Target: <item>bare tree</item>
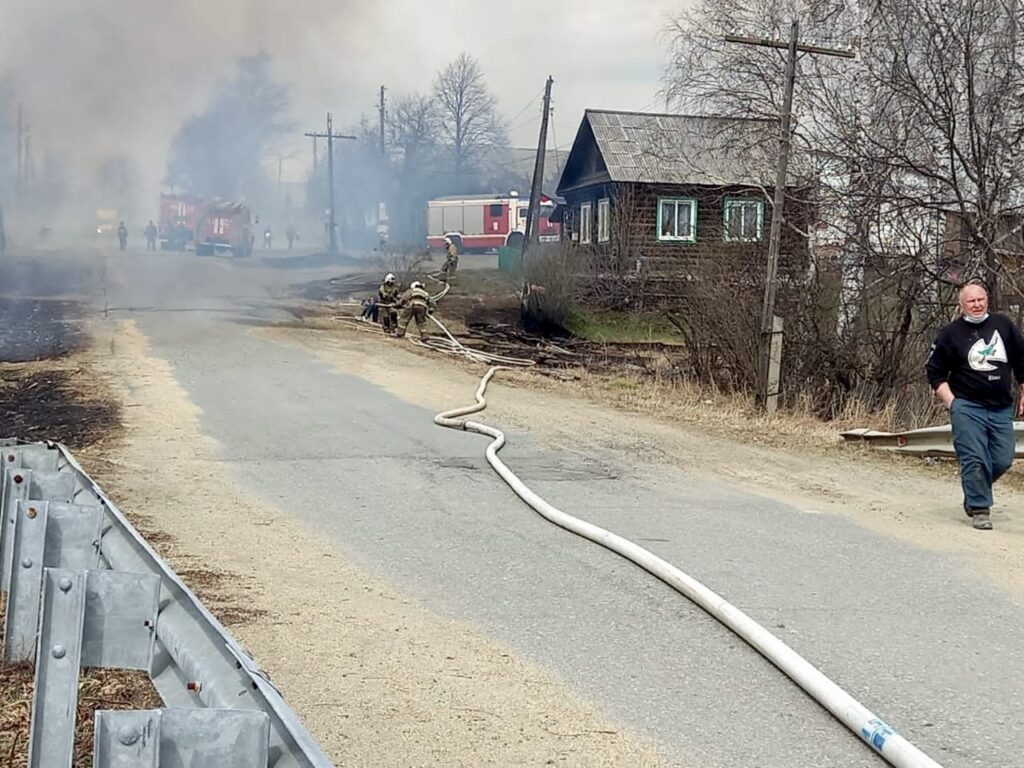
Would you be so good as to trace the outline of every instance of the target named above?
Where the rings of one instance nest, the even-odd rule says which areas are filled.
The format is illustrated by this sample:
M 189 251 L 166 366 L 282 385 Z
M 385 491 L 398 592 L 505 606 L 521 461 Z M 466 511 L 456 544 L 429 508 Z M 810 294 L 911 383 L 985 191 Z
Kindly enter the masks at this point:
M 438 108 L 439 131 L 442 139 L 450 147 L 455 173 L 459 177 L 470 168 L 482 149 L 507 144 L 507 128 L 496 107 L 496 98 L 487 87 L 482 70 L 478 62 L 466 53 L 462 53 L 438 74 L 434 87 L 434 95 Z
M 438 143 L 438 110 L 436 102 L 432 96 L 424 94 L 412 94 L 395 100 L 387 117 L 386 128 L 390 147 L 398 153 L 404 172 L 411 172 L 420 169 L 430 158 Z
M 807 289 L 825 291 L 786 325 L 808 341 L 800 360 L 847 392 L 866 385 L 894 390 L 919 375 L 918 359 L 923 351 L 917 340 L 945 315 L 943 282 L 985 277 L 998 303 L 1003 285 L 1021 295 L 1017 268 L 1024 197 L 1024 49 L 1021 45 L 1022 6 L 1014 0 L 786 0 L 764 4 L 748 0 L 702 0 L 668 27 L 673 55 L 665 86 L 666 93 L 684 108 L 732 116 L 777 119 L 785 55 L 780 51 L 727 44 L 722 39 L 727 32 L 783 37 L 791 19 L 798 19 L 805 39 L 855 47 L 855 62 L 810 56 L 799 61 L 794 144 L 817 178 L 818 225 L 813 232 L 815 260 Z

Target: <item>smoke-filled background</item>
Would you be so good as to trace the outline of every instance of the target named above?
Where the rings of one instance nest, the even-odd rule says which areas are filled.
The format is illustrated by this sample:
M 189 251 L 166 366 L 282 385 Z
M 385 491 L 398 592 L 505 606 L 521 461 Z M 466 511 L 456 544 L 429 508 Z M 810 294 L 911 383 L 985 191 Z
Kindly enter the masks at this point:
M 506 5 L 466 1 L 353 3 L 346 0 L 303 0 L 288 5 L 271 0 L 141 0 L 0 0 L 0 201 L 10 212 L 21 184 L 23 220 L 60 232 L 91 231 L 97 208 L 115 209 L 136 231 L 157 215 L 159 192 L 186 191 L 246 201 L 273 219 L 293 218 L 301 207 L 308 215 L 322 204 L 312 169 L 312 145 L 302 132 L 322 129 L 326 111 L 333 112 L 336 129 L 361 136 L 339 159 L 340 180 L 354 209 L 369 206 L 352 187 L 374 187 L 378 198 L 431 176 L 447 179 L 446 187 L 417 190 L 405 203 L 415 208 L 429 194 L 491 191 L 520 181 L 530 159 L 510 151 L 535 145 L 540 114 L 540 92 L 549 73 L 555 77 L 553 124 L 548 150 L 565 155 L 585 107 L 631 109 L 656 108 L 665 52 L 659 36 L 668 14 L 679 10 L 684 0 L 607 1 L 564 5 L 528 0 Z M 437 77 L 463 53 L 476 66 L 498 130 L 462 158 L 451 158 L 450 117 L 437 110 Z M 386 85 L 387 144 L 384 158 L 378 157 L 378 86 Z M 17 113 L 22 109 L 23 178 L 17 172 Z M 416 117 L 430 118 L 430 130 L 409 140 Z M 408 114 L 417 101 L 431 114 Z

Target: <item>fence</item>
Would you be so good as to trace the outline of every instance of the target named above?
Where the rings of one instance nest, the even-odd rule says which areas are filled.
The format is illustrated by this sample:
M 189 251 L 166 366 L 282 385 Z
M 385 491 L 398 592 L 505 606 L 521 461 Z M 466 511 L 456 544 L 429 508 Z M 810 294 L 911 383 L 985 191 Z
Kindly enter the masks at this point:
M 7 594 L 3 653 L 5 662 L 35 662 L 28 768 L 69 768 L 72 758 L 79 676 L 81 667 L 121 668 L 147 671 L 166 708 L 152 711 L 97 711 L 95 721 L 94 768 L 150 767 L 331 768 L 331 763 L 258 666 L 154 551 L 62 445 L 21 443 L 0 440 L 0 589 Z

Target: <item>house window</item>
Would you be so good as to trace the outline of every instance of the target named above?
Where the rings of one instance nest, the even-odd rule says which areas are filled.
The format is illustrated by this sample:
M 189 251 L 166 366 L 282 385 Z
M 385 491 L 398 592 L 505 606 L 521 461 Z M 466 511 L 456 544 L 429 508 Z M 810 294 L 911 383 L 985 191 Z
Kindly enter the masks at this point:
M 610 239 L 610 200 L 606 198 L 598 200 L 597 217 L 597 238 L 599 243 L 607 243 Z
M 693 199 L 681 198 L 659 198 L 657 214 L 657 236 L 660 241 L 671 241 L 696 242 L 696 227 L 697 201 Z
M 753 198 L 726 198 L 724 205 L 723 224 L 723 239 L 727 241 L 757 242 L 762 239 L 764 208 L 763 201 Z
M 581 205 L 580 210 L 580 240 L 581 244 L 591 244 L 592 214 L 592 204 L 588 202 Z

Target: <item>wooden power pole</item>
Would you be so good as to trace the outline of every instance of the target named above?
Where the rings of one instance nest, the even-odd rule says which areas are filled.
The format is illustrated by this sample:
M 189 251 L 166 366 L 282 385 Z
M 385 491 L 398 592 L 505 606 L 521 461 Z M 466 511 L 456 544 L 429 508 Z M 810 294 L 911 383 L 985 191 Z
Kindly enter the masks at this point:
M 546 82 L 540 131 L 533 175 L 527 218 L 525 236 L 523 240 L 522 256 L 524 256 L 528 248 L 537 242 L 540 199 L 542 192 L 545 159 L 551 95 L 553 80 L 550 75 Z
M 314 139 L 323 138 L 327 139 L 328 157 L 328 191 L 329 197 L 328 220 L 328 251 L 332 254 L 337 254 L 337 248 L 334 171 L 334 159 L 333 144 L 336 139 L 356 140 L 357 137 L 334 133 L 332 125 L 332 116 L 329 112 L 326 119 L 327 133 L 308 132 L 303 135 Z
M 380 152 L 381 157 L 384 158 L 386 154 L 385 139 L 385 119 L 386 115 L 385 108 L 385 86 L 381 84 L 379 94 L 379 130 Z
M 759 354 L 758 405 L 772 415 L 777 409 L 780 377 L 782 320 L 775 315 L 776 288 L 784 207 L 785 190 L 791 145 L 791 116 L 798 52 L 852 58 L 856 55 L 851 51 L 799 44 L 799 22 L 793 21 L 788 41 L 727 35 L 725 41 L 734 43 L 787 49 L 783 104 L 780 119 L 779 151 L 776 172 L 767 269 L 761 320 L 761 341 Z

